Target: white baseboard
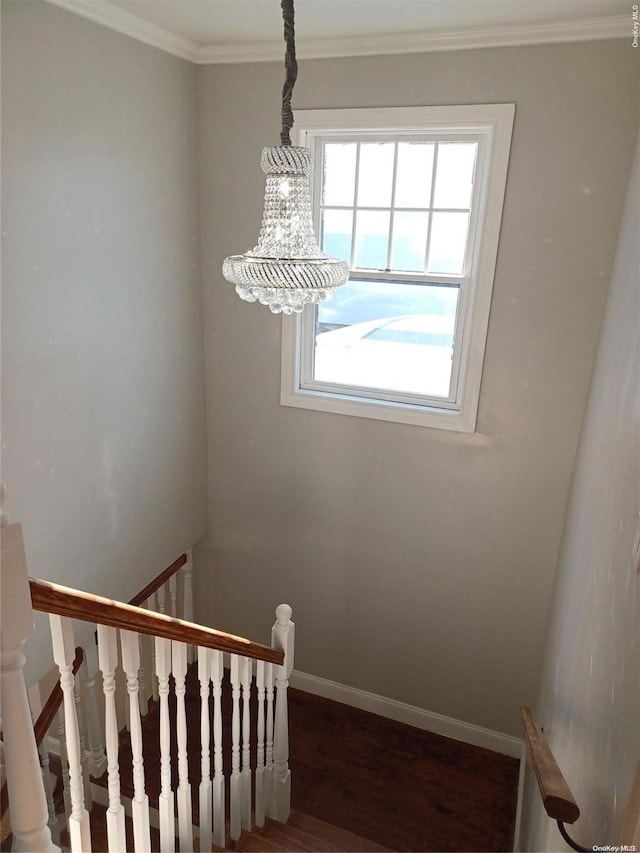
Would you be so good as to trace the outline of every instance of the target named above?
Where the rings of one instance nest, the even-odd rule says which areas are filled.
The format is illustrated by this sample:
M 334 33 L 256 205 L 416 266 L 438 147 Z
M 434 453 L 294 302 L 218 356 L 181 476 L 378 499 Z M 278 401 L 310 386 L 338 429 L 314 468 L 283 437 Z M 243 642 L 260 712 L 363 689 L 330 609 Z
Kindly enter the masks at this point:
M 397 721 L 414 727 L 476 746 L 482 747 L 507 756 L 521 759 L 523 750 L 523 741 L 518 738 L 448 717 L 375 694 L 295 670 L 291 673 L 290 682 L 292 687 Z
M 522 751 L 520 759 L 520 764 L 518 788 L 518 794 L 514 834 L 514 845 L 513 849 L 514 853 L 518 853 L 521 849 L 520 845 L 522 829 L 522 817 L 524 801 L 524 796 L 526 777 L 526 748 L 523 740 L 522 747 Z

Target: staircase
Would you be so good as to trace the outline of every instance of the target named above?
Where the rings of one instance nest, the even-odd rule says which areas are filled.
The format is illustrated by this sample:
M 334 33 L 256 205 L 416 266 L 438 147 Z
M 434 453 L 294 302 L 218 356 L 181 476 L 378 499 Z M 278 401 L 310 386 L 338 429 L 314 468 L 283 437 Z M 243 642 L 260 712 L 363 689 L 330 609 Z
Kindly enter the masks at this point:
M 263 827 L 254 826 L 251 832 L 242 831 L 237 841 L 230 841 L 226 849 L 236 851 L 294 851 L 369 851 L 385 851 L 389 849 L 346 830 L 301 812 L 292 810 L 288 822 L 282 824 L 267 818 Z M 109 851 L 106 814 L 108 798 L 99 792 L 107 790 L 107 773 L 93 780 L 93 803 L 90 814 L 92 851 Z M 153 706 L 142 722 L 143 738 L 147 743 L 153 742 L 153 735 L 157 729 L 156 710 Z M 60 780 L 55 796 L 58 812 L 64 813 L 62 777 L 58 758 L 52 755 L 51 762 Z M 120 734 L 120 751 L 123 764 L 130 756 L 131 748 L 129 734 L 124 729 Z M 125 817 L 125 830 L 127 842 L 127 850 L 134 849 L 133 826 L 130 817 Z M 159 829 L 151 825 L 151 849 L 156 850 L 160 849 Z M 191 670 L 186 682 L 188 699 L 195 700 L 192 687 L 196 681 Z M 129 799 L 132 793 L 131 785 L 123 778 L 121 788 L 124 796 Z M 71 847 L 67 830 L 63 830 L 60 839 L 63 849 Z M 199 838 L 195 837 L 192 850 L 200 850 Z M 212 850 L 221 851 L 225 849 L 213 844 Z M 10 850 L 9 846 L 2 845 L 2 850 Z M 228 822 L 225 835 L 229 836 Z M 180 844 L 176 838 L 176 850 Z M 193 822 L 197 824 L 197 814 Z
M 269 821 L 265 827 L 251 833 L 243 833 L 238 842 L 234 843 L 230 849 L 240 851 L 295 851 L 299 853 L 303 851 L 353 851 L 384 851 L 388 849 L 354 834 L 302 813 L 292 811 L 288 823 L 284 825 Z
M 255 828 L 250 832 L 242 832 L 238 840 L 230 843 L 227 849 L 235 851 L 273 851 L 303 853 L 307 851 L 355 851 L 387 851 L 388 849 L 330 824 L 299 812 L 292 811 L 288 823 L 284 825 L 268 819 L 263 828 Z M 91 828 L 93 851 L 108 851 L 107 841 L 105 808 L 94 805 L 91 815 Z M 152 829 L 151 837 L 152 849 L 159 849 L 159 834 Z M 133 845 L 132 827 L 129 821 L 127 828 L 128 845 Z M 193 850 L 199 850 L 199 839 L 195 838 Z M 217 852 L 225 849 L 214 845 L 212 849 Z
M 51 851 L 62 845 L 77 853 L 100 849 L 121 853 L 153 849 L 165 851 L 223 848 L 230 844 L 249 850 L 247 839 L 255 829 L 265 840 L 290 819 L 291 786 L 288 737 L 287 690 L 293 663 L 294 626 L 289 605 L 278 606 L 270 647 L 177 618 L 178 601 L 188 611 L 192 605 L 190 558 L 185 554 L 127 604 L 28 577 L 20 524 L 2 526 L 2 715 L 8 795 L 14 850 Z M 61 717 L 38 748 L 23 676 L 24 658 L 19 649 L 33 627 L 33 609 L 49 613 L 53 657 L 61 675 L 55 701 L 62 704 Z M 54 739 L 60 757 L 63 815 L 59 813 L 49 771 L 48 744 Z M 80 655 L 74 644 L 74 623 L 79 620 L 95 624 L 97 645 L 90 641 Z M 301 826 L 298 815 L 295 846 L 312 837 L 312 818 Z M 51 696 L 46 703 L 47 726 L 53 721 Z M 75 678 L 78 667 L 84 667 L 84 677 Z M 94 797 L 105 804 L 93 809 Z M 172 616 L 165 614 L 169 598 Z M 182 579 L 182 592 L 178 587 L 178 571 Z M 192 686 L 187 697 L 187 675 Z M 103 833 L 98 830 L 102 813 Z M 195 728 L 198 738 L 188 735 Z
M 263 827 L 256 826 L 254 813 L 251 831 L 242 831 L 238 839 L 228 841 L 227 849 L 241 851 L 383 851 L 388 849 L 353 833 L 298 811 L 291 811 L 286 824 L 266 818 Z M 191 753 L 199 754 L 201 746 L 199 681 L 196 664 L 189 666 L 185 682 L 185 702 L 187 725 L 187 738 Z M 105 811 L 108 799 L 104 794 L 108 786 L 108 773 L 93 780 L 93 806 L 90 817 L 93 851 L 108 851 Z M 158 748 L 159 716 L 158 703 L 151 700 L 147 714 L 142 719 L 143 750 L 145 766 L 153 768 L 160 760 Z M 230 764 L 231 724 L 232 707 L 229 690 L 223 689 L 222 717 L 223 725 L 224 765 Z M 120 731 L 119 765 L 124 768 L 131 766 L 131 741 L 127 730 Z M 133 797 L 133 784 L 131 776 L 123 773 L 121 777 L 121 793 L 127 802 Z M 151 804 L 157 803 L 158 789 L 157 778 L 150 774 L 147 789 Z M 152 849 L 159 849 L 159 837 L 152 824 L 151 831 Z M 199 825 L 198 803 L 193 799 L 193 825 Z M 128 830 L 130 837 L 127 849 L 133 849 L 132 825 L 129 820 Z M 199 768 L 194 767 L 190 776 L 193 785 L 198 778 Z M 226 837 L 231 836 L 227 813 Z M 250 710 L 255 719 L 255 697 Z M 199 849 L 199 838 L 194 838 L 194 849 Z M 212 850 L 225 849 L 214 844 Z M 174 765 L 173 776 L 177 772 Z
M 510 850 L 512 845 L 518 771 L 516 759 L 508 768 L 499 756 L 287 688 L 293 657 L 294 628 L 287 605 L 278 607 L 269 647 L 192 623 L 191 558 L 183 554 L 126 605 L 28 578 L 20 524 L 2 527 L 2 726 L 7 782 L 2 791 L 3 829 L 10 816 L 12 837 L 3 836 L 2 850 L 44 851 L 241 850 Z M 28 704 L 20 647 L 33 626 L 33 608 L 49 612 L 60 683 L 43 702 Z M 293 721 L 297 811 L 291 811 L 291 773 L 289 769 L 289 702 Z M 83 649 L 74 648 L 74 624 L 90 621 L 98 629 Z M 353 774 L 359 777 L 358 795 L 354 796 Z M 348 830 L 377 838 L 377 844 Z

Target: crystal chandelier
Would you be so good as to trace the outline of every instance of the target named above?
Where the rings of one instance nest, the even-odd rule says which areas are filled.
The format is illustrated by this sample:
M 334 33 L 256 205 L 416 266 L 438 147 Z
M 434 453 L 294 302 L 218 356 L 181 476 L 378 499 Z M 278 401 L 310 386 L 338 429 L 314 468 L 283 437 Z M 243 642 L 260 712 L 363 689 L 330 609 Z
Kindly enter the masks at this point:
M 281 0 L 284 24 L 286 79 L 282 95 L 282 121 L 281 146 L 264 147 L 261 158 L 261 168 L 267 176 L 263 217 L 257 246 L 244 254 L 227 257 L 223 264 L 223 274 L 226 280 L 234 284 L 239 297 L 249 302 L 259 301 L 274 313 L 300 313 L 306 304 L 317 304 L 331 297 L 335 289 L 347 281 L 349 273 L 348 265 L 344 261 L 332 258 L 322 252 L 314 235 L 312 217 L 309 179 L 312 163 L 311 150 L 291 145 L 290 132 L 293 122 L 291 99 L 297 73 L 295 50 L 293 0 Z

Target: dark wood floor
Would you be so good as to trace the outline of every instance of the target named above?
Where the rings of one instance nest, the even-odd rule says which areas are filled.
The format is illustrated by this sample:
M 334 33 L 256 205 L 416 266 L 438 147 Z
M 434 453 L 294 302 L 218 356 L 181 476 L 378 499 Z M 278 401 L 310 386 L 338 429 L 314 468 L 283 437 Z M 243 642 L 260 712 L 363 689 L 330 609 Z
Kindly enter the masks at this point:
M 299 691 L 290 690 L 290 729 L 293 807 L 397 851 L 512 851 L 516 809 L 519 765 L 517 760 L 423 731 Z
M 290 745 L 292 780 L 292 808 L 396 851 L 510 851 L 513 847 L 519 764 L 517 760 L 397 723 L 347 706 L 290 688 L 289 695 Z M 199 695 L 194 671 L 189 673 L 187 698 L 188 738 L 194 812 L 197 808 L 197 786 L 200 780 L 200 748 Z M 150 803 L 157 802 L 158 758 L 158 712 L 152 708 L 144 724 L 145 766 Z M 230 769 L 230 714 L 226 714 L 224 770 Z M 121 766 L 123 792 L 131 794 L 132 782 L 123 753 Z

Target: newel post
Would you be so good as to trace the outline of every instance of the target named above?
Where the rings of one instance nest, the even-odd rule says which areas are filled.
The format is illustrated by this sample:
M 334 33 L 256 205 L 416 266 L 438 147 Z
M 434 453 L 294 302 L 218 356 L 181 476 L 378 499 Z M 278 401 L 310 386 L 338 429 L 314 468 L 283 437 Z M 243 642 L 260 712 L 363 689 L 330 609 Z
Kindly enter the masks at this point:
M 287 690 L 291 673 L 293 669 L 295 624 L 291 621 L 292 609 L 288 604 L 281 604 L 276 609 L 276 621 L 273 627 L 271 642 L 272 647 L 282 650 L 285 656 L 283 665 L 275 667 L 276 697 L 273 752 L 274 758 L 270 816 L 278 822 L 286 823 L 290 814 L 291 790 L 291 772 L 289 768 L 289 748 Z
M 2 705 L 2 717 L 8 790 L 14 851 L 59 851 L 58 847 L 53 844 L 49 828 L 47 804 L 23 672 L 25 659 L 21 651 L 22 644 L 33 629 L 33 619 L 21 525 L 5 523 L 6 517 L 3 513 L 1 536 L 2 595 L 1 602 L 1 647 L 0 662 Z

